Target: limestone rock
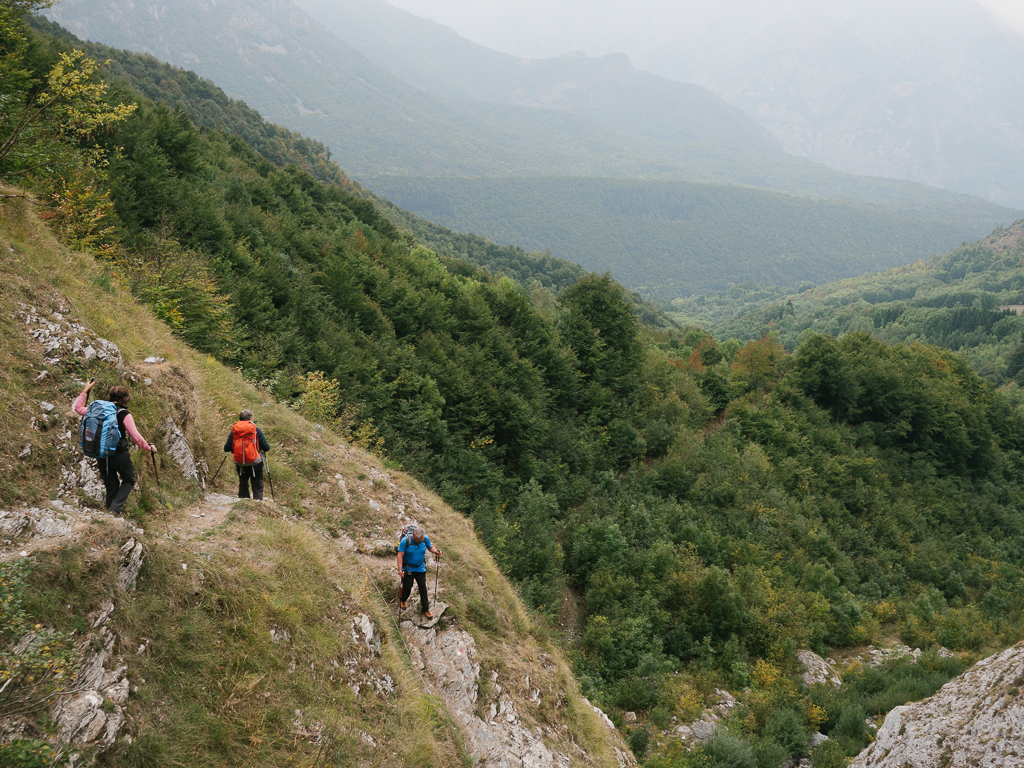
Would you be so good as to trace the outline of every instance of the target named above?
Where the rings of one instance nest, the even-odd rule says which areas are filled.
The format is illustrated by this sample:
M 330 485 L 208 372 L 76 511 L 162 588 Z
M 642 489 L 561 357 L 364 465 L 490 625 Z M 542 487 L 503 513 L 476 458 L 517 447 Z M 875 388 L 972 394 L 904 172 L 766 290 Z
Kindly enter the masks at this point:
M 198 465 L 185 437 L 173 419 L 168 418 L 161 428 L 161 432 L 166 450 L 167 455 L 178 464 L 184 477 L 192 479 L 202 487 L 205 487 L 201 479 Z
M 63 356 L 71 356 L 79 358 L 88 365 L 97 360 L 109 363 L 122 373 L 125 369 L 122 357 L 116 345 L 109 341 L 99 337 L 77 322 L 70 321 L 56 311 L 46 318 L 39 314 L 36 307 L 20 303 L 21 311 L 16 314 L 29 329 L 29 334 L 42 345 L 47 356 L 46 361 L 49 365 L 59 363 Z
M 30 520 L 26 513 L 0 510 L 0 534 L 11 537 L 18 536 L 24 529 L 28 527 Z
M 718 729 L 718 725 L 716 723 L 699 720 L 692 724 L 691 728 L 694 740 L 703 743 L 711 740 Z
M 919 703 L 897 707 L 888 714 L 873 743 L 853 761 L 850 768 L 930 768 L 943 765 L 985 768 L 1024 766 L 1024 699 L 1017 688 L 1024 683 L 1024 643 L 982 660 L 964 674 L 948 683 L 935 695 Z
M 357 643 L 363 644 L 376 655 L 379 655 L 380 649 L 380 638 L 371 620 L 367 615 L 361 613 L 352 619 L 352 634 L 353 640 Z
M 572 762 L 569 756 L 551 750 L 544 742 L 541 731 L 527 726 L 521 718 L 513 701 L 503 694 L 491 708 L 486 721 L 477 716 L 475 709 L 478 693 L 480 666 L 475 660 L 476 648 L 473 636 L 462 630 L 450 629 L 442 632 L 418 627 L 407 621 L 401 627 L 409 645 L 415 665 L 421 664 L 428 684 L 440 695 L 463 735 L 467 750 L 475 763 L 495 768 L 569 768 Z M 623 752 L 621 766 L 634 765 Z
M 77 489 L 81 489 L 85 496 L 101 504 L 105 498 L 105 487 L 95 467 L 95 461 L 83 457 L 75 464 L 70 467 L 62 467 L 60 485 L 57 495 L 66 496 L 73 494 Z
M 129 591 L 134 590 L 137 578 L 142 566 L 144 555 L 144 546 L 134 538 L 129 538 L 122 547 L 120 551 L 121 559 L 118 581 L 118 585 L 122 590 Z
M 593 705 L 588 699 L 584 698 L 584 700 L 598 716 L 601 721 L 612 731 L 616 730 L 615 726 L 608 716 L 599 708 Z
M 447 603 L 437 602 L 431 606 L 430 611 L 433 617 L 429 619 L 422 615 L 414 612 L 408 619 L 416 626 L 423 628 L 429 628 L 433 627 L 439 622 L 442 615 L 448 607 Z M 412 596 L 409 600 L 412 601 Z
M 835 686 L 842 685 L 842 680 L 832 665 L 810 650 L 797 650 L 797 659 L 802 663 L 805 669 L 802 678 L 807 686 L 829 683 Z

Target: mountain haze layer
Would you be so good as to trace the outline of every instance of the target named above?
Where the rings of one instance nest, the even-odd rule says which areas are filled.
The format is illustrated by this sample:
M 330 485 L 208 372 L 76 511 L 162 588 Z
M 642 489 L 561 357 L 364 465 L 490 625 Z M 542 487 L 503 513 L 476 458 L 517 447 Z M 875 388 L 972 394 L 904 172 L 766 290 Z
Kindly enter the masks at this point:
M 979 196 L 1014 207 L 1024 206 L 1024 162 L 1022 77 L 1024 73 L 1024 39 L 972 0 L 921 0 L 846 2 L 839 0 L 735 0 L 731 2 L 650 0 L 628 7 L 607 0 L 588 3 L 567 0 L 556 5 L 530 1 L 481 5 L 453 2 L 442 5 L 418 0 L 396 0 L 396 4 L 455 26 L 476 41 L 522 56 L 551 56 L 578 49 L 597 56 L 624 51 L 638 66 L 674 79 L 702 84 L 768 128 L 786 150 L 846 172 L 906 179 Z
M 576 55 L 529 62 L 482 48 L 433 23 L 369 0 L 330 4 L 307 0 L 301 5 L 269 0 L 231 0 L 213 5 L 189 1 L 166 7 L 152 1 L 68 0 L 52 8 L 50 15 L 81 36 L 154 54 L 213 79 L 275 121 L 322 140 L 355 178 L 444 177 L 450 204 L 469 198 L 473 214 L 441 218 L 440 224 L 471 228 L 497 241 L 511 236 L 531 248 L 614 271 L 615 276 L 666 298 L 752 278 L 790 285 L 805 276 L 807 259 L 818 262 L 813 273 L 827 280 L 932 255 L 1014 220 L 1018 214 L 984 202 L 903 182 L 850 176 L 786 154 L 764 129 L 702 88 L 638 71 L 622 55 L 595 59 Z M 874 211 L 848 199 L 825 205 L 843 221 L 824 238 L 808 233 L 821 225 L 804 213 L 820 204 L 795 203 L 786 196 L 763 196 L 768 209 L 783 213 L 773 236 L 753 239 L 721 216 L 747 204 L 731 200 L 700 224 L 700 231 L 674 229 L 655 216 L 656 237 L 645 235 L 647 201 L 663 196 L 663 186 L 651 179 L 691 182 L 708 179 L 805 195 L 897 203 L 890 211 Z M 612 191 L 617 202 L 634 200 L 616 214 L 624 227 L 591 215 L 585 238 L 552 237 L 549 222 L 565 234 L 579 228 L 578 177 L 634 178 Z M 486 196 L 476 198 L 470 177 L 547 177 L 564 181 L 546 182 L 542 215 L 537 214 L 538 198 L 524 199 L 515 185 L 489 184 Z M 708 276 L 706 247 L 693 242 L 664 245 L 659 241 L 696 234 L 703 243 L 714 243 L 715 277 Z M 421 205 L 426 195 L 413 192 L 396 201 L 420 215 L 434 215 L 439 207 Z M 725 197 L 750 198 L 748 190 L 723 187 Z M 680 279 L 679 260 L 687 261 L 685 274 L 701 277 Z

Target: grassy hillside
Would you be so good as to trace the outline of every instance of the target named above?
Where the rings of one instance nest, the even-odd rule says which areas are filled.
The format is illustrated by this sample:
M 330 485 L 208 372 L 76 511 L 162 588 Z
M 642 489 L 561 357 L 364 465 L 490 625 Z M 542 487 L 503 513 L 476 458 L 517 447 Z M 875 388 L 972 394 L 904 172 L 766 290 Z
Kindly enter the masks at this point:
M 44 362 L 44 349 L 15 318 L 25 304 L 46 316 L 55 311 L 116 343 L 128 368 L 133 410 L 140 430 L 160 447 L 159 481 L 137 454 L 141 488 L 127 507 L 131 523 L 142 528 L 146 557 L 137 592 L 128 595 L 116 588 L 120 528 L 112 518 L 94 520 L 75 540 L 56 541 L 51 549 L 18 537 L 0 549 L 0 568 L 8 568 L 23 547 L 33 548 L 23 600 L 30 621 L 61 632 L 84 627 L 85 617 L 109 599 L 117 606 L 112 628 L 133 689 L 126 708 L 130 741 L 120 741 L 105 759 L 105 765 L 318 765 L 351 760 L 367 765 L 457 766 L 468 760 L 465 736 L 445 709 L 439 683 L 414 666 L 396 625 L 394 558 L 359 554 L 360 543 L 392 538 L 404 510 L 423 524 L 446 553 L 439 598 L 449 605 L 444 626 L 467 630 L 476 641 L 476 664 L 497 672 L 528 726 L 545 725 L 549 747 L 568 752 L 570 740 L 583 747 L 593 764 L 615 765 L 612 736 L 577 695 L 571 673 L 545 631 L 526 611 L 462 517 L 404 474 L 384 469 L 376 458 L 311 424 L 209 357 L 189 349 L 95 264 L 93 258 L 69 251 L 48 233 L 29 204 L 7 202 L 0 209 L 0 273 L 6 288 L 0 300 L 0 348 L 8 364 L 0 374 L 9 407 L 4 421 L 0 510 L 43 504 L 57 495 L 62 471 L 79 460 L 60 435 L 78 422 L 66 407 L 86 376 L 96 376 L 101 388 L 122 380 L 112 367 L 71 357 L 56 365 Z M 215 522 L 194 518 L 217 513 L 168 457 L 157 426 L 170 416 L 181 425 L 197 458 L 212 469 L 220 463 L 225 432 L 240 408 L 250 407 L 273 445 L 269 455 L 277 503 L 238 502 Z M 383 640 L 379 655 L 369 654 L 352 638 L 352 618 L 367 614 Z M 27 426 L 43 399 L 60 404 L 40 432 Z M 396 691 L 351 690 L 372 674 L 392 679 Z M 528 675 L 544 692 L 545 705 L 532 706 L 521 682 Z M 324 726 L 323 739 L 297 733 L 295 718 Z M 217 490 L 230 494 L 234 476 L 224 471 Z M 62 498 L 73 505 L 91 502 L 78 492 Z M 141 364 L 149 355 L 167 358 L 157 367 Z M 274 642 L 271 631 L 288 633 L 288 642 Z M 15 456 L 27 442 L 31 458 Z
M 847 200 L 800 197 L 749 188 L 684 182 L 601 179 L 505 179 L 407 178 L 399 176 L 373 176 L 362 179 L 366 185 L 403 208 L 453 229 L 476 232 L 498 242 L 515 242 L 527 248 L 550 248 L 553 253 L 595 271 L 609 271 L 618 280 L 647 297 L 668 300 L 691 293 L 718 290 L 748 280 L 771 285 L 790 285 L 802 280 L 820 282 L 926 258 L 966 240 L 983 236 L 1015 214 L 1004 209 L 1002 219 L 966 197 L 960 204 L 936 208 L 894 203 L 882 205 Z

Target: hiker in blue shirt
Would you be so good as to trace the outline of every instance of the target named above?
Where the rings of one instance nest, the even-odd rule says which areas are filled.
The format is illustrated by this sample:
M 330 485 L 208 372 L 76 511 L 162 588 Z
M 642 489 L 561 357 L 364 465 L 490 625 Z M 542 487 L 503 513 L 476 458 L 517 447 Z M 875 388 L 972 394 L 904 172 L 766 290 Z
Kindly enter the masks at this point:
M 423 528 L 419 527 L 409 536 L 403 537 L 399 545 L 397 557 L 398 568 L 402 575 L 401 608 L 405 608 L 412 589 L 414 579 L 418 586 L 422 613 L 427 619 L 434 618 L 429 609 L 428 591 L 426 581 L 426 567 L 425 556 L 428 551 L 437 556 L 441 556 L 441 550 L 433 547 Z

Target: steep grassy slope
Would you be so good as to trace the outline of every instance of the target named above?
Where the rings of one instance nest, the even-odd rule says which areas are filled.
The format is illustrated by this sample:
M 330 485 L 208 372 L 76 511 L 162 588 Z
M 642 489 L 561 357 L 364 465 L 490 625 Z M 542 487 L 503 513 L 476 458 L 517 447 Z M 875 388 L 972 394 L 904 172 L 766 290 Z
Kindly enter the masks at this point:
M 501 694 L 485 675 L 480 684 L 480 708 L 508 699 L 523 727 L 580 764 L 615 764 L 614 739 L 577 693 L 561 654 L 524 609 L 462 517 L 403 474 L 384 470 L 373 457 L 309 423 L 213 360 L 186 348 L 84 256 L 66 250 L 44 229 L 30 205 L 6 202 L 0 210 L 0 348 L 7 363 L 0 372 L 7 408 L 2 429 L 0 508 L 13 512 L 60 496 L 70 519 L 83 521 L 74 535 L 13 537 L 0 548 L 0 562 L 19 561 L 19 552 L 29 551 L 31 575 L 23 598 L 33 624 L 85 633 L 102 602 L 113 602 L 114 656 L 126 666 L 132 693 L 124 707 L 129 725 L 105 758 L 107 765 L 319 765 L 350 761 L 365 765 L 462 766 L 477 749 L 451 704 L 444 682 L 414 661 L 397 625 L 392 554 L 380 559 L 371 554 L 378 538 L 390 543 L 394 529 L 413 517 L 426 526 L 445 554 L 439 599 L 449 604 L 440 634 L 466 632 L 474 644 L 473 661 L 504 686 Z M 123 380 L 115 367 L 76 354 L 45 351 L 22 319 L 28 311 L 53 325 L 74 321 L 119 345 L 139 429 L 160 448 L 159 477 L 136 455 L 141 485 L 127 511 L 147 554 L 137 592 L 124 593 L 116 585 L 121 526 L 110 516 L 88 519 L 86 491 L 66 487 L 67 472 L 80 460 L 71 435 L 78 421 L 66 408 L 84 377 L 96 376 L 101 388 Z M 170 459 L 161 425 L 170 417 L 180 426 L 197 458 L 211 469 L 219 465 L 225 430 L 241 407 L 250 407 L 271 441 L 270 465 L 277 501 L 263 504 L 204 496 L 194 481 L 184 478 Z M 40 703 L 20 719 L 22 738 L 41 734 L 33 719 L 47 710 Z M 41 400 L 59 405 L 47 418 L 29 427 Z M 367 644 L 359 615 L 368 617 L 381 645 Z M 231 494 L 230 472 L 224 471 L 218 487 Z M 144 364 L 151 355 L 167 362 Z

